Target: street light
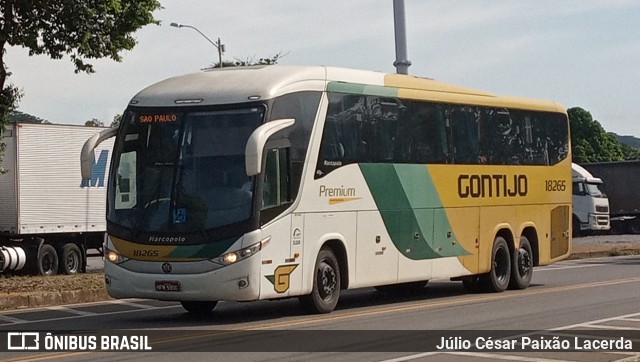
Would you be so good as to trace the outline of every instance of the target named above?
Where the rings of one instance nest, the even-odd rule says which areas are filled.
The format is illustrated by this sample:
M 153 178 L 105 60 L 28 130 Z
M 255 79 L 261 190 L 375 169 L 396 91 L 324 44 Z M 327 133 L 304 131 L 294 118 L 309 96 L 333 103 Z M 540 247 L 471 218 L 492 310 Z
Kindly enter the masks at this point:
M 220 39 L 218 36 L 217 41 L 218 42 L 214 42 L 198 29 L 196 27 L 184 24 L 172 22 L 169 26 L 180 28 L 190 28 L 195 30 L 214 46 L 215 46 L 218 51 L 219 59 L 219 65 L 222 69 L 223 64 L 222 63 L 222 55 L 225 51 L 225 44 L 222 44 Z

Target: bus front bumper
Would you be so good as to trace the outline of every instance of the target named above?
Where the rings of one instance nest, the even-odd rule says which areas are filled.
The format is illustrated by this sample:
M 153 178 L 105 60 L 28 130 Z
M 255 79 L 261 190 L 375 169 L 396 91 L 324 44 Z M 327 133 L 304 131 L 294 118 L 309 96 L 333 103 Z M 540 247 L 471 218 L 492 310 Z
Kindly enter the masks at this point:
M 171 274 L 170 272 L 162 274 L 133 272 L 113 263 L 105 260 L 105 281 L 108 294 L 115 298 L 139 298 L 160 300 L 183 301 L 248 301 L 257 300 L 259 296 L 260 282 L 259 278 L 260 270 L 260 258 L 255 256 L 233 264 L 211 271 L 195 274 Z

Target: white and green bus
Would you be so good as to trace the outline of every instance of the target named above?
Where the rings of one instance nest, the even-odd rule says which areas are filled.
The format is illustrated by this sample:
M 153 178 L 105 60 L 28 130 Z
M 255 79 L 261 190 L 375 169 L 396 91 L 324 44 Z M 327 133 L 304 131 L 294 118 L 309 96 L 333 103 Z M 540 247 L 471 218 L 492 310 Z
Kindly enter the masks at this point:
M 371 286 L 389 292 L 424 287 L 429 279 L 459 279 L 467 289 L 497 291 L 527 288 L 535 266 L 544 265 L 566 258 L 570 252 L 571 163 L 568 120 L 564 108 L 553 102 L 503 96 L 419 77 L 319 66 L 274 66 L 216 69 L 164 80 L 141 91 L 130 102 L 118 128 L 98 134 L 84 144 L 84 178 L 89 176 L 93 147 L 106 138 L 116 135 L 108 186 L 105 273 L 108 294 L 116 298 L 143 298 L 180 301 L 187 312 L 210 312 L 219 301 L 244 301 L 297 297 L 308 311 L 322 314 L 334 310 L 342 290 Z

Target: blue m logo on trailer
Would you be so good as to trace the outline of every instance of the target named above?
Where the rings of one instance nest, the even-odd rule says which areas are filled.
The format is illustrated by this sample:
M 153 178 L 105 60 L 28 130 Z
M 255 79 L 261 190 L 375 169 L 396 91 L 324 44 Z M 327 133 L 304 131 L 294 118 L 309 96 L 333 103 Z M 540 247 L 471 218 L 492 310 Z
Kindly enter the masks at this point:
M 80 187 L 104 187 L 105 185 L 106 168 L 108 159 L 109 150 L 101 150 L 97 162 L 94 155 L 92 163 L 92 174 L 90 179 L 82 179 Z

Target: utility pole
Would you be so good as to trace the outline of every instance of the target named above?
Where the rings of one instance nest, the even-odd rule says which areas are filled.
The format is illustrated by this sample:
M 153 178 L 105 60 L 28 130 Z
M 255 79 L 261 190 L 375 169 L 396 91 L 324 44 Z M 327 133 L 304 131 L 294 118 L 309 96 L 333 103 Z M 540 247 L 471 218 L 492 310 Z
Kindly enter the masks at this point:
M 393 64 L 396 68 L 396 72 L 399 74 L 408 74 L 408 69 L 411 63 L 408 59 L 407 51 L 406 32 L 405 10 L 404 5 L 404 0 L 393 0 L 394 16 L 395 41 L 396 59 Z
M 217 41 L 218 42 L 214 42 L 208 37 L 198 29 L 196 27 L 184 24 L 172 22 L 170 26 L 178 28 L 190 28 L 195 30 L 214 46 L 217 49 L 218 53 L 219 63 L 219 67 L 222 68 L 223 67 L 222 60 L 222 55 L 225 51 L 225 44 L 222 44 L 220 39 L 218 36 Z

